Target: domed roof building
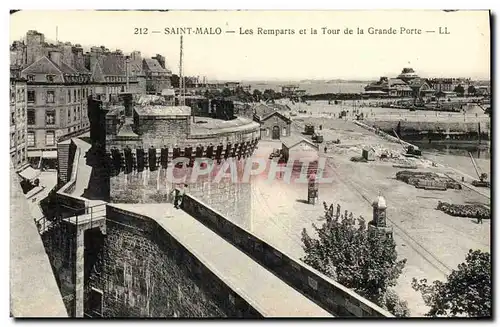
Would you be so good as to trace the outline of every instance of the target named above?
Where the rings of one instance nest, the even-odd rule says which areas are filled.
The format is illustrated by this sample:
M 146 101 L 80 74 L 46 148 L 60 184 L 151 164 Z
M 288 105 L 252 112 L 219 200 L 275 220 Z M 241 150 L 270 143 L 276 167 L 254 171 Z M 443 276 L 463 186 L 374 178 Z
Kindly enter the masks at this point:
M 403 68 L 402 72 L 401 73 L 397 78 L 407 82 L 411 80 L 419 77 L 416 73 L 412 68 Z

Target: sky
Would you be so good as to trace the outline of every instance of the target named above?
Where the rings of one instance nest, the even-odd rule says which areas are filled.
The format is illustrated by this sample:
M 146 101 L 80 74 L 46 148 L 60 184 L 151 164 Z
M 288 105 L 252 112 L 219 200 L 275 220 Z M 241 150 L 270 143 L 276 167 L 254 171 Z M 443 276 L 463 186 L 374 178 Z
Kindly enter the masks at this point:
M 127 53 L 138 49 L 144 57 L 151 57 L 158 53 L 166 57 L 167 65 L 175 73 L 179 72 L 180 35 L 164 34 L 165 28 L 173 29 L 181 27 L 221 29 L 220 35 L 184 35 L 184 71 L 186 75 L 206 76 L 210 80 L 270 80 L 343 79 L 372 80 L 382 76 L 397 76 L 404 67 L 412 67 L 421 77 L 470 77 L 474 79 L 490 79 L 490 46 L 489 13 L 485 11 L 461 11 L 455 12 L 433 11 L 373 11 L 171 11 L 167 12 L 147 11 L 21 11 L 10 16 L 10 42 L 23 38 L 28 30 L 36 30 L 44 34 L 47 40 L 55 40 L 57 35 L 59 41 L 77 43 L 85 47 L 103 45 L 111 50 L 120 49 Z M 258 34 L 259 27 L 263 30 L 278 29 L 294 29 L 294 35 L 280 35 Z M 395 30 L 397 34 L 381 35 L 369 33 L 370 27 L 372 32 L 376 29 Z M 341 34 L 323 34 L 323 28 L 330 30 L 339 30 Z M 144 32 L 146 27 L 149 34 L 135 34 L 137 28 Z M 406 34 L 413 30 L 419 30 L 422 34 Z M 357 34 L 358 27 L 363 30 L 365 34 Z M 345 34 L 346 28 L 352 30 L 352 34 Z M 254 34 L 241 34 L 251 29 Z M 313 35 L 310 29 L 316 29 L 318 33 Z M 306 34 L 300 34 L 300 29 L 305 29 Z M 439 34 L 440 27 L 442 31 L 450 34 Z

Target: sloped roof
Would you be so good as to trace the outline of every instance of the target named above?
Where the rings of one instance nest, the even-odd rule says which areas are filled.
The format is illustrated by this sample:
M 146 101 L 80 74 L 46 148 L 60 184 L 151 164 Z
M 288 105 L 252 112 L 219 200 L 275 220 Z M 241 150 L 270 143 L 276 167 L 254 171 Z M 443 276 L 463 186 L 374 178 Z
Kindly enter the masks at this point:
M 63 62 L 61 62 L 61 64 L 59 66 L 60 70 L 65 74 L 73 75 L 74 74 L 78 74 L 78 71 L 70 66 Z M 58 66 L 57 65 L 55 62 L 51 61 L 54 65 Z
M 27 75 L 32 74 L 45 74 L 62 75 L 62 78 L 65 78 L 65 75 L 70 75 L 89 74 L 90 72 L 86 69 L 84 67 L 80 67 L 78 70 L 61 61 L 59 65 L 57 64 L 46 56 L 44 56 L 23 70 L 22 73 Z
M 410 87 L 415 88 L 420 88 L 422 85 L 426 83 L 426 80 L 421 78 L 416 78 L 408 82 Z
M 282 119 L 288 122 L 291 122 L 291 118 L 287 117 L 281 112 L 277 110 L 276 109 L 264 104 L 260 104 L 255 107 L 254 106 L 255 115 L 258 119 L 258 120 L 262 122 L 275 115 L 279 115 Z
M 162 67 L 156 59 L 149 58 L 145 58 L 144 61 L 146 68 L 147 69 L 152 72 L 154 72 L 167 73 L 168 71 Z
M 289 106 L 281 104 L 272 104 L 270 105 L 278 110 L 285 111 L 289 111 L 292 109 Z
M 398 78 L 390 78 L 389 80 L 389 84 L 390 86 L 395 85 L 406 85 L 407 83 L 402 80 Z
M 62 74 L 64 73 L 61 68 L 48 58 L 44 56 L 30 65 L 21 72 L 24 74 L 35 74 L 39 73 L 48 74 Z
M 86 74 L 90 74 L 90 72 L 85 66 L 83 62 L 75 61 L 75 65 L 74 68 L 77 72 Z
M 289 149 L 290 149 L 296 146 L 301 143 L 306 143 L 316 149 L 318 149 L 318 146 L 310 141 L 309 140 L 297 135 L 290 135 L 292 136 L 284 137 L 282 139 L 282 144 Z
M 268 115 L 276 111 L 275 109 L 267 105 L 263 104 L 259 104 L 254 107 L 255 114 L 260 117 L 263 117 Z
M 175 106 L 153 105 L 148 106 L 136 107 L 135 110 L 140 116 L 172 116 L 176 115 L 183 116 L 191 116 L 191 108 L 188 106 Z
M 129 64 L 129 68 L 132 75 L 143 75 L 144 73 L 143 69 L 142 60 L 137 60 L 135 61 L 131 61 Z
M 108 55 L 103 59 L 102 66 L 102 70 L 104 75 L 117 76 L 122 76 L 126 75 L 125 68 L 125 58 L 121 56 L 113 55 Z

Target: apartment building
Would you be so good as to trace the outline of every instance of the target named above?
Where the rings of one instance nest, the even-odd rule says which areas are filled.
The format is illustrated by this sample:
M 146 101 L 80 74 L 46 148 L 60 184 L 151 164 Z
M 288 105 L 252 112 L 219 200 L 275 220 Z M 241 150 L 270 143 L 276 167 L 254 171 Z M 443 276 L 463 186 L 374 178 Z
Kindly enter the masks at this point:
M 10 78 L 10 155 L 13 167 L 17 170 L 21 168 L 27 164 L 27 111 L 26 113 L 27 105 L 27 84 L 25 79 L 20 78 L 19 72 L 14 69 L 11 69 Z
M 27 102 L 27 148 L 29 161 L 36 167 L 40 166 L 43 160 L 45 168 L 55 168 L 57 160 L 57 142 L 87 132 L 90 127 L 87 110 L 87 98 L 91 93 L 90 72 L 83 67 L 78 69 L 70 66 L 62 60 L 62 52 L 55 50 L 49 52 L 49 56 L 43 56 L 21 71 L 21 75 L 27 82 L 26 98 Z

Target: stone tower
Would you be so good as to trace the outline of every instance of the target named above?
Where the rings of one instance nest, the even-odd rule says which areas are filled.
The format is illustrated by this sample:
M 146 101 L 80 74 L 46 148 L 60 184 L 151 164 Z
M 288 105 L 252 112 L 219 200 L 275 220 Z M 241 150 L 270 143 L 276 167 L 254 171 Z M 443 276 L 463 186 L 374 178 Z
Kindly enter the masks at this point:
M 44 35 L 34 30 L 29 30 L 26 35 L 27 58 L 27 65 L 31 64 L 40 58 L 44 55 L 43 50 L 43 45 L 45 41 Z
M 377 199 L 372 203 L 373 211 L 373 219 L 369 222 L 368 227 L 370 234 L 375 233 L 381 233 L 388 237 L 392 238 L 393 234 L 392 227 L 387 227 L 387 214 L 386 216 L 387 204 L 385 198 L 380 194 Z

